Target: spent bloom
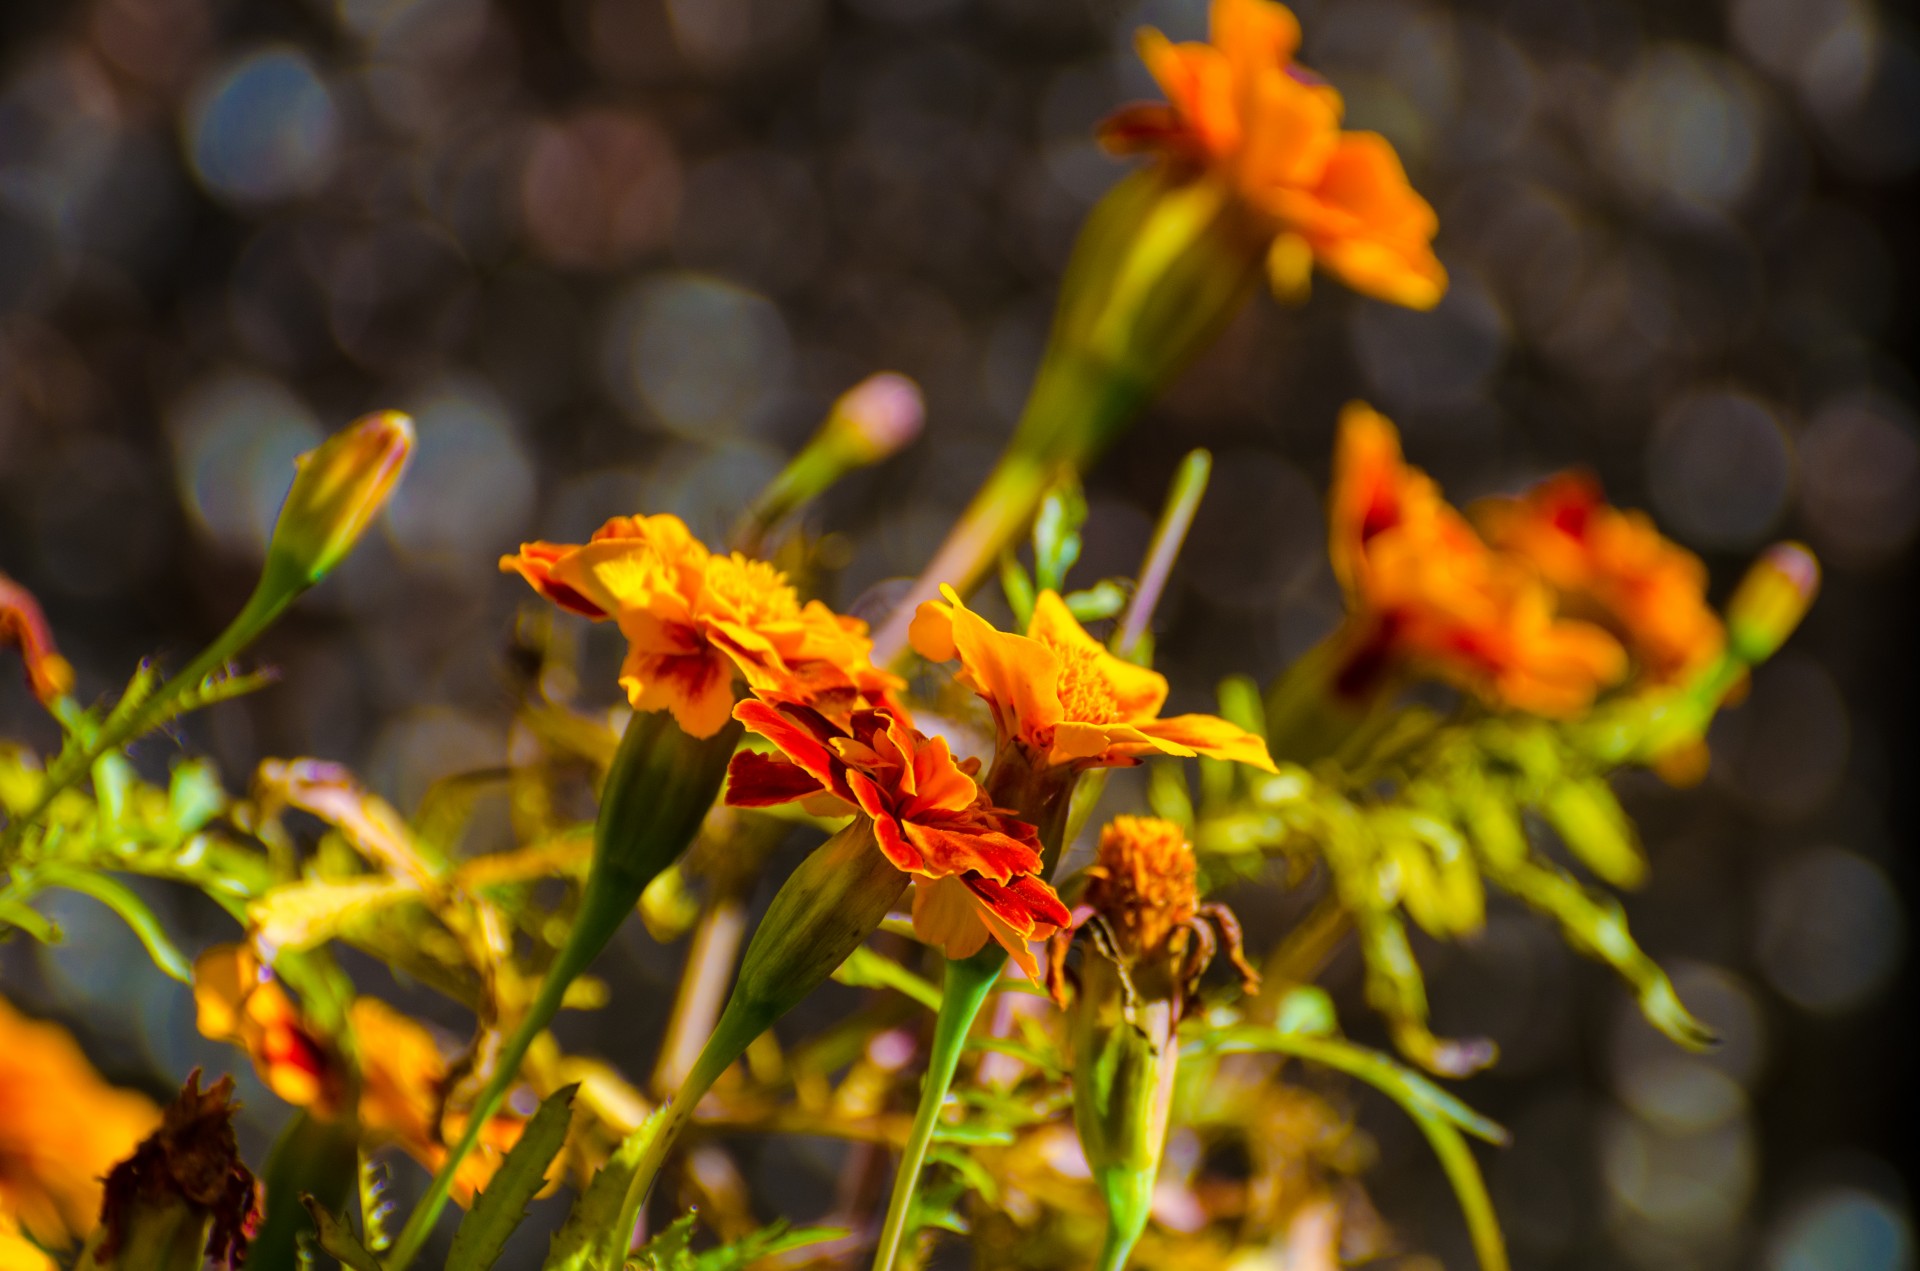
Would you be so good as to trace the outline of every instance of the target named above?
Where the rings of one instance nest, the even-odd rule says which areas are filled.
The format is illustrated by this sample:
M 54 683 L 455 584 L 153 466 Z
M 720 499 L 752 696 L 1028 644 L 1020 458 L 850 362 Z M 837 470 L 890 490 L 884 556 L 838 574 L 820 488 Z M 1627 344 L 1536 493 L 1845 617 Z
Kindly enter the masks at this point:
M 325 1120 L 342 1116 L 352 1081 L 338 1048 L 319 1032 L 248 946 L 228 944 L 212 947 L 195 962 L 194 987 L 199 1031 L 208 1037 L 238 1045 L 248 1053 L 262 1082 L 280 1098 Z M 421 1025 L 372 997 L 356 997 L 348 1012 L 358 1070 L 356 1118 L 368 1147 L 396 1145 L 430 1169 L 437 1169 L 448 1153 L 437 1119 L 448 1078 L 448 1065 L 434 1039 Z M 486 1184 L 522 1130 L 518 1117 L 493 1116 L 482 1134 L 481 1150 L 466 1157 L 453 1183 L 453 1195 L 464 1204 Z M 448 1117 L 448 1133 L 458 1133 L 465 1124 L 456 1116 Z
M 1116 657 L 1084 630 L 1058 595 L 1050 590 L 1038 596 L 1026 635 L 1002 632 L 968 609 L 951 588 L 943 588 L 943 600 L 923 603 L 912 624 L 913 648 L 932 662 L 959 660 L 958 680 L 989 704 L 1002 742 L 1019 747 L 1035 767 L 1091 768 L 1134 765 L 1147 755 L 1200 756 L 1239 762 L 1274 771 L 1264 740 L 1225 720 L 1202 713 L 1161 717 L 1169 686 L 1164 676 Z
M 1625 672 L 1625 655 L 1616 639 L 1594 624 L 1558 616 L 1555 593 L 1525 561 L 1493 551 L 1459 512 L 1446 503 L 1432 479 L 1404 462 L 1394 426 L 1372 409 L 1355 402 L 1341 416 L 1330 507 L 1329 548 L 1333 568 L 1353 611 L 1334 691 L 1348 698 L 1364 697 L 1404 663 L 1438 674 L 1500 704 L 1545 715 L 1576 714 Z
M 918 934 L 956 958 L 971 956 L 992 937 L 1031 977 L 1038 969 L 1027 942 L 1049 937 L 1070 917 L 1049 886 L 1037 876 L 1042 860 L 1036 830 L 1009 810 L 992 806 L 976 783 L 977 761 L 957 762 L 942 739 L 922 736 L 901 712 L 871 709 L 854 712 L 844 727 L 809 706 L 744 701 L 735 712 L 746 728 L 772 742 L 778 753 L 743 751 L 732 760 L 727 798 L 733 806 L 754 807 L 804 800 L 818 811 L 856 812 L 870 819 L 880 851 L 915 882 L 914 919 Z
M 893 681 L 871 666 L 865 624 L 835 614 L 819 601 L 802 602 L 779 570 L 761 560 L 709 552 L 676 516 L 664 515 L 612 518 L 584 546 L 534 542 L 501 561 L 502 571 L 518 573 L 541 594 L 567 610 L 598 620 L 614 619 L 630 646 L 619 680 L 637 711 L 669 710 L 682 729 L 696 737 L 710 737 L 726 724 L 737 697 L 736 679 L 755 690 L 804 699 L 861 691 L 882 691 Z
M 1665 539 L 1643 512 L 1619 510 L 1606 504 L 1596 479 L 1579 471 L 1553 475 L 1520 497 L 1481 500 L 1471 510 L 1481 532 L 1494 548 L 1525 559 L 1555 588 L 1566 611 L 1590 619 L 1613 632 L 1635 658 L 1640 678 L 1656 684 L 1678 682 L 1716 661 L 1726 643 L 1723 626 L 1706 601 L 1707 570 L 1696 556 Z
M 144 1095 L 110 1086 L 95 1071 L 73 1039 L 59 1026 L 28 1019 L 0 998 L 0 1268 L 53 1266 L 31 1250 L 35 1244 L 59 1250 L 94 1228 L 103 1198 L 101 1179 L 115 1163 L 127 1157 L 160 1120 L 159 1110 Z
M 1218 175 L 1273 236 L 1268 259 L 1270 277 L 1281 292 L 1301 291 L 1315 262 L 1363 293 L 1417 309 L 1432 308 L 1445 292 L 1447 278 L 1430 245 L 1438 224 L 1432 207 L 1412 189 L 1396 152 L 1380 134 L 1341 130 L 1342 100 L 1335 90 L 1294 62 L 1301 30 L 1290 10 L 1269 0 L 1212 0 L 1209 42 L 1173 43 L 1155 29 L 1141 31 L 1139 53 L 1167 96 L 1167 102 L 1129 106 L 1105 123 L 1102 140 L 1116 152 L 1156 152 L 1173 165 Z

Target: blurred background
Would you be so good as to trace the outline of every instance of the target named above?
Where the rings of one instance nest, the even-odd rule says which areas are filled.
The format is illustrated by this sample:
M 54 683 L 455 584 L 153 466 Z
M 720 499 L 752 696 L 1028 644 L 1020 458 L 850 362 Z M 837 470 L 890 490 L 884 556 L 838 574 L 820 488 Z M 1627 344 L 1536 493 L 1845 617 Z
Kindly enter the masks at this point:
M 880 368 L 915 376 L 930 406 L 922 441 L 824 502 L 841 605 L 919 567 L 1006 439 L 1040 349 L 1057 278 L 1079 219 L 1122 170 L 1090 144 L 1090 127 L 1115 104 L 1153 92 L 1130 47 L 1137 25 L 1201 35 L 1200 0 L 9 0 L 0 7 L 0 566 L 42 597 L 87 698 L 114 692 L 143 655 L 188 656 L 244 598 L 296 453 L 368 408 L 412 411 L 421 447 L 385 529 L 261 648 L 285 682 L 189 724 L 238 789 L 262 755 L 345 759 L 405 809 L 437 775 L 500 762 L 510 702 L 504 652 L 523 589 L 492 566 L 524 538 L 577 539 L 612 513 L 673 510 L 715 535 L 851 383 Z M 1325 279 L 1298 310 L 1261 300 L 1088 480 L 1092 514 L 1080 581 L 1133 570 L 1175 460 L 1195 445 L 1215 450 L 1215 479 L 1162 615 L 1161 663 L 1192 707 L 1230 670 L 1268 677 L 1333 625 L 1340 603 L 1323 555 L 1322 494 L 1337 406 L 1365 396 L 1399 421 L 1410 453 L 1461 502 L 1579 462 L 1713 566 L 1717 599 L 1765 542 L 1803 536 L 1828 565 L 1827 588 L 1803 630 L 1715 731 L 1713 774 L 1694 791 L 1628 781 L 1656 868 L 1628 908 L 1636 930 L 1726 1045 L 1704 1058 L 1680 1054 L 1639 1022 L 1627 994 L 1528 915 L 1499 909 L 1478 945 L 1424 948 L 1441 1031 L 1495 1037 L 1504 1061 L 1462 1093 L 1517 1133 L 1514 1148 L 1483 1154 L 1519 1267 L 1903 1271 L 1915 1262 L 1899 1126 L 1911 1105 L 1910 940 L 1916 527 L 1920 524 L 1916 383 L 1896 354 L 1913 333 L 1920 151 L 1920 33 L 1879 0 L 1306 0 L 1304 59 L 1346 93 L 1350 125 L 1385 131 L 1439 211 L 1452 292 L 1431 315 L 1358 300 Z M 240 1062 L 194 1034 L 188 995 L 154 975 L 117 921 L 77 897 L 60 909 L 66 949 L 0 945 L 0 988 L 30 1011 L 62 1010 L 110 1076 L 160 1092 L 191 1064 Z M 1412 1126 L 1365 1104 L 1381 1153 L 1372 1188 L 1405 1246 L 1470 1266 L 1451 1195 Z M 790 1145 L 761 1154 L 762 1198 L 831 1192 L 827 1165 Z M 16 671 L 0 669 L 0 736 L 52 740 Z M 611 1055 L 658 1032 L 646 1007 L 576 1034 Z M 625 973 L 666 986 L 677 958 L 629 930 Z M 262 1146 L 285 1109 L 253 1084 L 247 1134 Z M 1370 1039 L 1352 964 L 1334 967 L 1350 1028 Z M 1272 943 L 1271 901 L 1235 895 L 1256 946 Z M 594 635 L 588 652 L 611 672 L 618 644 Z

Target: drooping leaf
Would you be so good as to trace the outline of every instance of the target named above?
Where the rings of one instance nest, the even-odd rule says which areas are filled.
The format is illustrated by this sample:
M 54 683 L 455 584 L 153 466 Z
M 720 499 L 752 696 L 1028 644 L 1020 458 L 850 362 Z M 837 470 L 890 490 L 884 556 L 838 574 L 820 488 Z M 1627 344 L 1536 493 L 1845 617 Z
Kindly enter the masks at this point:
M 1210 1039 L 1211 1048 L 1223 1052 L 1252 1050 L 1283 1054 L 1344 1072 L 1375 1087 L 1399 1105 L 1418 1125 L 1438 1157 L 1460 1204 L 1482 1271 L 1508 1271 L 1505 1241 L 1476 1161 L 1462 1131 L 1498 1145 L 1508 1142 L 1507 1132 L 1422 1076 L 1377 1053 L 1341 1039 L 1287 1034 L 1273 1028 L 1242 1026 L 1219 1030 Z
M 555 1090 L 527 1122 L 520 1137 L 483 1193 L 478 1196 L 457 1230 L 446 1265 L 446 1271 L 486 1271 L 493 1266 L 510 1236 L 526 1215 L 526 1207 L 544 1184 L 546 1171 L 565 1143 L 578 1084 Z
M 95 899 L 116 913 L 137 936 L 158 968 L 170 977 L 184 983 L 191 982 L 191 963 L 174 944 L 144 899 L 127 886 L 108 875 L 55 863 L 41 867 L 41 877 L 45 883 L 77 892 Z

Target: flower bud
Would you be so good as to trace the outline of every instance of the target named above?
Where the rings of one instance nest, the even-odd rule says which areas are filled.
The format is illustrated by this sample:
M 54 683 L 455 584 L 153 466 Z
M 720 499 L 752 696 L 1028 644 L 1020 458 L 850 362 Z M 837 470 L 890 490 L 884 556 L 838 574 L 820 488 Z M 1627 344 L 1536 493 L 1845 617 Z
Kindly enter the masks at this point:
M 1075 1125 L 1090 1169 L 1108 1207 L 1107 1255 L 1101 1265 L 1119 1267 L 1138 1239 L 1148 1219 L 1153 1188 L 1167 1131 L 1178 1064 L 1179 1001 L 1171 995 L 1131 999 L 1119 965 L 1096 953 L 1082 962 L 1080 987 L 1070 1012 L 1069 1027 L 1074 1065 L 1073 1101 Z
M 750 554 L 758 554 L 767 535 L 784 519 L 806 506 L 848 473 L 882 461 L 913 441 L 923 427 L 925 406 L 916 382 L 896 372 L 873 374 L 840 396 L 815 435 L 760 495 L 742 519 L 734 536 L 735 546 Z
M 260 1219 L 256 1179 L 239 1158 L 234 1128 L 233 1078 L 225 1077 L 204 1092 L 199 1088 L 200 1072 L 196 1068 L 172 1105 L 165 1110 L 161 1127 L 107 1175 L 101 1225 L 89 1241 L 78 1265 L 81 1271 L 200 1271 L 207 1259 L 224 1269 L 241 1264 Z
M 414 442 L 413 422 L 402 413 L 387 411 L 367 415 L 298 458 L 296 476 L 278 517 L 269 547 L 268 572 L 285 571 L 288 584 L 300 589 L 318 582 L 344 558 L 388 500 L 408 461 Z
M 1730 601 L 1726 612 L 1731 649 L 1740 660 L 1752 666 L 1772 656 L 1798 625 L 1810 606 L 1820 584 L 1820 566 L 1811 551 L 1799 543 L 1786 542 L 1770 546 L 1747 572 Z
M 875 931 L 907 887 L 911 876 L 897 868 L 879 848 L 871 819 L 861 815 L 802 861 L 776 894 L 747 946 L 735 987 L 714 1030 L 668 1108 L 667 1117 L 655 1135 L 631 1182 L 622 1215 L 637 1214 L 663 1161 L 702 1097 L 718 1078 L 764 1032 L 821 984 Z M 628 1229 L 625 1216 L 617 1229 Z
M 51 629 L 37 600 L 24 588 L 0 572 L 0 647 L 11 645 L 19 649 L 25 664 L 29 686 L 44 706 L 71 692 L 74 678 L 72 666 L 56 649 Z

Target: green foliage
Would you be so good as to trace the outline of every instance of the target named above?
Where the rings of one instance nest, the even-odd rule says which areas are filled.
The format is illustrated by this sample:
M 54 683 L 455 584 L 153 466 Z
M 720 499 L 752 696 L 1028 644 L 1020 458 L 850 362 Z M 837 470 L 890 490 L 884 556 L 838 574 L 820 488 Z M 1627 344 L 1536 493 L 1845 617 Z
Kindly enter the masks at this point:
M 763 1258 L 846 1237 L 845 1229 L 817 1227 L 793 1228 L 784 1222 L 775 1222 L 742 1238 L 696 1254 L 691 1248 L 696 1213 L 689 1212 L 660 1232 L 625 1261 L 627 1271 L 742 1271 Z
M 543 1187 L 547 1170 L 565 1144 L 578 1084 L 559 1089 L 542 1102 L 487 1188 L 479 1194 L 457 1229 L 445 1271 L 485 1271 L 493 1266 L 511 1235 L 526 1215 L 526 1206 Z
M 330 1255 L 349 1271 L 382 1271 L 378 1260 L 355 1233 L 344 1215 L 335 1215 L 313 1197 L 309 1195 L 300 1197 L 315 1225 L 317 1236 L 315 1241 L 323 1251 Z
M 656 1109 L 639 1127 L 626 1136 L 576 1200 L 563 1225 L 552 1240 L 542 1271 L 619 1271 L 629 1233 L 621 1232 L 617 1222 L 630 1182 L 664 1120 L 664 1109 Z

